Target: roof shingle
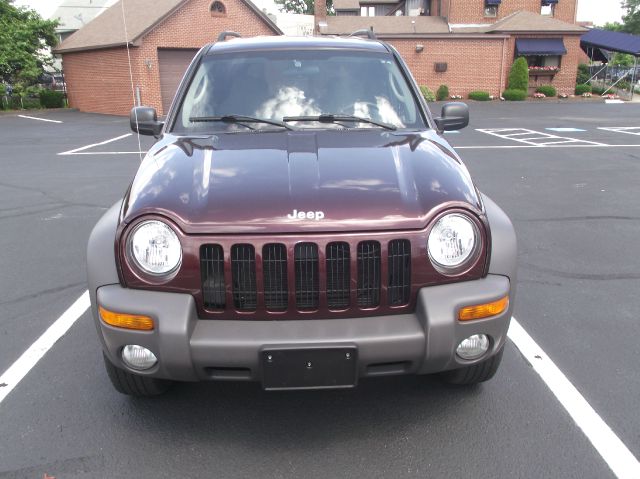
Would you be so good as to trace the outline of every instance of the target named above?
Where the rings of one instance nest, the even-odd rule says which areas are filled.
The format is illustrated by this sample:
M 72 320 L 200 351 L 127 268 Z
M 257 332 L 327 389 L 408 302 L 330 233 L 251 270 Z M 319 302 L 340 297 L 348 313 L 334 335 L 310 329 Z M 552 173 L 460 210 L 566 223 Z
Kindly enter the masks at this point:
M 124 2 L 120 0 L 104 12 L 68 38 L 54 49 L 54 53 L 64 53 L 122 46 L 133 43 L 140 39 L 156 25 L 170 15 L 189 0 L 138 0 Z M 262 12 L 249 0 L 240 0 L 250 8 L 276 33 L 282 34 L 281 30 Z M 122 16 L 126 19 L 126 36 L 125 33 L 125 23 Z

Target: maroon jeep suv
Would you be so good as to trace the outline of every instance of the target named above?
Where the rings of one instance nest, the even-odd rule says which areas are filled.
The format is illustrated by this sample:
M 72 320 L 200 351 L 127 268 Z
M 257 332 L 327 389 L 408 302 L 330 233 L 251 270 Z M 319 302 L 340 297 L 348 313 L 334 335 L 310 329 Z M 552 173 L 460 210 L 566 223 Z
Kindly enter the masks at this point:
M 160 395 L 174 381 L 229 380 L 259 381 L 265 389 L 353 388 L 360 378 L 401 374 L 439 374 L 447 383 L 472 384 L 490 379 L 499 367 L 511 315 L 516 282 L 516 241 L 512 224 L 500 208 L 476 188 L 458 155 L 442 136 L 443 131 L 464 128 L 470 119 L 464 103 L 445 103 L 440 117 L 433 118 L 408 69 L 394 48 L 374 38 L 226 38 L 226 31 L 216 42 L 202 48 L 188 68 L 164 123 L 159 121 L 153 108 L 135 107 L 131 114 L 132 130 L 157 137 L 124 196 L 98 221 L 88 244 L 88 278 L 93 312 L 109 377 L 117 390 L 130 395 Z

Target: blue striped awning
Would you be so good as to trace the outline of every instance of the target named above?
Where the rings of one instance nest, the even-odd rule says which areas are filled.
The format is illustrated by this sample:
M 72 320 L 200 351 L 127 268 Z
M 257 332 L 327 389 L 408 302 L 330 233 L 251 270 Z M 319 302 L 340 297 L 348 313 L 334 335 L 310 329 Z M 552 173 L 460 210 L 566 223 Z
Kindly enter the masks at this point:
M 567 53 L 566 49 L 561 38 L 520 38 L 516 40 L 516 56 L 563 55 Z
M 558 2 L 558 0 L 541 0 L 541 5 L 548 5 L 557 4 Z
M 487 6 L 491 6 L 500 5 L 501 1 L 502 0 L 485 0 L 485 5 Z
M 637 56 L 640 56 L 640 36 L 619 32 L 597 29 L 592 29 L 581 37 L 581 46 L 584 50 L 588 47 L 597 48 L 612 51 L 625 53 Z

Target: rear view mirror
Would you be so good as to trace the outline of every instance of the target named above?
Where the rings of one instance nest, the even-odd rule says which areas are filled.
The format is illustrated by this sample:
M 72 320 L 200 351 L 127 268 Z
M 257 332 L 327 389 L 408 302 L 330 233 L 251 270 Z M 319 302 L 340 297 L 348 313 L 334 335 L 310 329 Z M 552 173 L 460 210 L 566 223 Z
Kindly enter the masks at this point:
M 444 105 L 441 113 L 441 117 L 434 119 L 438 129 L 444 131 L 458 130 L 467 126 L 469 122 L 469 112 L 468 107 L 465 103 L 459 102 L 452 102 Z
M 131 110 L 130 117 L 130 125 L 132 130 L 142 135 L 146 135 L 159 136 L 164 125 L 163 122 L 158 121 L 156 111 L 154 108 L 141 106 L 139 107 L 135 107 Z

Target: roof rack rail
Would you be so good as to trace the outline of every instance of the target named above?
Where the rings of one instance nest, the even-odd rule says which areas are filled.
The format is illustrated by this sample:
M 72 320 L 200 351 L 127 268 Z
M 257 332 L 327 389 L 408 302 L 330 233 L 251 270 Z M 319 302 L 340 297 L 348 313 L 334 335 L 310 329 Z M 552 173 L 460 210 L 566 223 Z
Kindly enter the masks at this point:
M 365 36 L 369 39 L 374 40 L 378 39 L 377 38 L 372 28 L 370 29 L 364 29 L 358 30 L 350 34 L 349 36 Z
M 225 41 L 227 37 L 232 37 L 241 38 L 242 36 L 241 34 L 236 32 L 230 31 L 224 31 L 219 34 L 219 35 L 216 42 L 220 42 Z

